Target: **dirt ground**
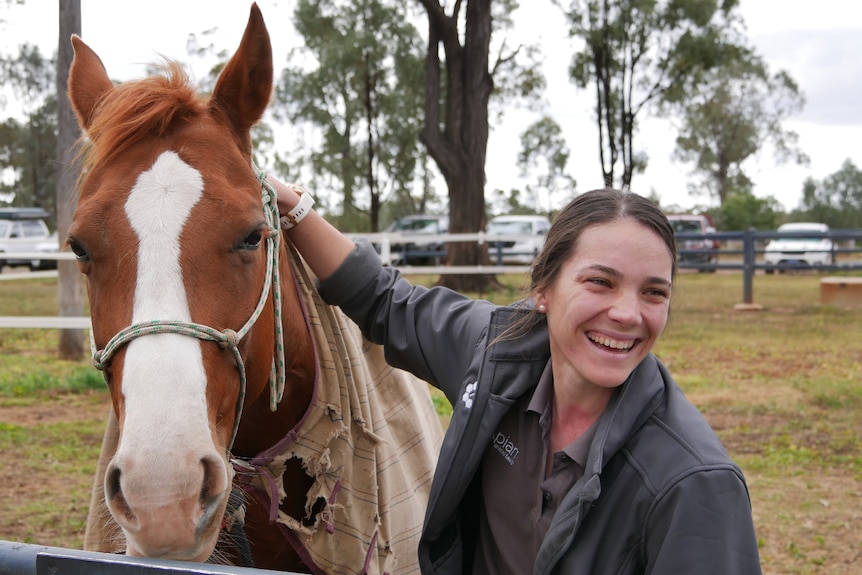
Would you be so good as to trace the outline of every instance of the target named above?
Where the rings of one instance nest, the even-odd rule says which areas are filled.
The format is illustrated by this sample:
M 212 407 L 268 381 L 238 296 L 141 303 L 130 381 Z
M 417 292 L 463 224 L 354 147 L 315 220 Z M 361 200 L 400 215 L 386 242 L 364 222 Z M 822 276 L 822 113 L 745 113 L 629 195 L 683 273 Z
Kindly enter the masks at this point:
M 88 511 L 93 472 L 101 440 L 100 432 L 83 436 L 83 440 L 94 454 L 92 469 L 78 467 L 70 472 L 52 473 L 53 469 L 60 467 L 48 448 L 43 450 L 41 460 L 34 461 L 30 458 L 23 458 L 15 453 L 0 453 L 3 462 L 0 472 L 0 517 L 12 507 L 22 510 L 0 520 L 0 539 L 57 546 L 81 548 L 83 539 L 83 526 Z M 97 427 L 101 431 L 110 406 L 110 396 L 104 393 L 49 397 L 36 404 L 21 406 L 0 406 L 0 430 L 5 425 L 19 426 L 24 428 L 86 422 Z M 61 502 L 67 502 L 66 508 L 52 511 L 50 507 L 60 507 Z M 20 509 L 27 502 L 28 510 Z
M 104 418 L 110 407 L 110 397 L 104 393 L 83 396 L 76 401 L 70 400 L 68 395 L 50 400 L 46 402 L 23 406 L 0 406 L 0 421 L 16 425 L 25 426 L 42 425 L 63 422 L 77 422 Z
M 727 449 L 743 467 L 752 502 L 754 522 L 760 547 L 761 562 L 764 575 L 806 575 L 810 574 L 855 575 L 862 573 L 862 480 L 858 474 L 846 469 L 831 468 L 817 475 L 805 474 L 786 474 L 777 478 L 775 473 L 759 473 L 745 469 L 744 460 L 746 454 L 760 454 L 773 438 L 765 431 L 773 427 L 775 417 L 767 415 L 744 415 L 718 412 L 707 415 L 707 419 L 719 435 Z M 811 431 L 788 438 L 799 450 L 814 449 L 826 439 Z
M 793 475 L 775 479 L 775 474 L 760 474 L 746 470 L 753 505 L 764 575 L 810 574 L 855 575 L 862 572 L 862 483 L 857 475 L 838 469 L 815 478 L 810 475 Z M 35 520 L 23 513 L 16 513 L 12 521 L 0 520 L 0 539 L 79 548 L 83 539 L 83 526 L 89 504 L 92 470 L 80 469 L 68 474 L 50 473 L 53 463 L 46 451 L 45 461 L 18 461 L 8 453 L 0 453 L 3 463 L 0 469 L 0 515 L 22 501 L 43 501 L 46 507 L 56 508 L 67 502 L 65 511 L 35 510 Z M 0 407 L 0 430 L 5 423 L 23 427 L 39 427 L 64 423 L 88 424 L 99 431 L 110 406 L 108 394 L 93 393 L 52 398 L 33 405 Z M 759 449 L 764 443 L 761 430 L 769 428 L 769 421 L 755 421 L 756 416 L 741 417 L 735 414 L 716 412 L 707 416 L 731 452 L 741 456 Z M 95 432 L 86 436 L 88 447 L 97 455 L 101 437 Z M 798 437 L 793 439 L 802 446 L 807 442 L 817 442 L 817 437 Z

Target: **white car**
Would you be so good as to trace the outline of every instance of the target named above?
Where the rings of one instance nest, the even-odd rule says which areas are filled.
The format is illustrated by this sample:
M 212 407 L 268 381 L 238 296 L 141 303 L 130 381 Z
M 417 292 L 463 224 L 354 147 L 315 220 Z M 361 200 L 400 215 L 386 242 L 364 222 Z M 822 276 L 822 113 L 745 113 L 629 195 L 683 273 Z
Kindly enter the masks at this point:
M 773 273 L 777 267 L 781 268 L 792 266 L 807 266 L 834 265 L 835 261 L 834 247 L 831 238 L 821 236 L 830 232 L 828 225 L 820 223 L 801 222 L 780 225 L 777 231 L 787 233 L 788 237 L 780 237 L 770 240 L 765 248 L 764 259 L 767 274 Z
M 60 250 L 59 241 L 57 232 L 55 230 L 48 239 L 35 245 L 35 251 L 48 254 L 57 254 Z M 44 270 L 57 269 L 57 259 L 51 258 L 47 259 L 31 259 L 29 265 L 31 270 Z
M 56 266 L 56 260 L 24 259 L 15 255 L 24 253 L 43 252 L 49 253 L 58 251 L 56 234 L 52 236 L 44 220 L 50 215 L 40 208 L 5 208 L 0 208 L 0 270 L 6 265 L 11 266 L 27 266 L 33 269 L 41 269 Z
M 504 264 L 531 264 L 543 247 L 546 235 L 551 226 L 549 219 L 545 216 L 535 215 L 507 215 L 492 218 L 486 228 L 488 246 L 488 250 L 491 262 L 496 263 L 500 258 Z M 500 240 L 494 239 L 495 234 L 501 236 Z

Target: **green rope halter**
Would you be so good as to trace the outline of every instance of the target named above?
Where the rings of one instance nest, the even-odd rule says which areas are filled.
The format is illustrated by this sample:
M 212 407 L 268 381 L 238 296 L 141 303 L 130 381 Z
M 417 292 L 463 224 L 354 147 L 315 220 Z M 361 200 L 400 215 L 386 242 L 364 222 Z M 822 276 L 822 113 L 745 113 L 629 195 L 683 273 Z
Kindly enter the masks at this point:
M 246 394 L 246 371 L 238 344 L 250 331 L 261 314 L 271 290 L 273 297 L 275 332 L 275 353 L 270 375 L 270 410 L 275 411 L 283 396 L 285 384 L 285 368 L 282 321 L 281 283 L 278 263 L 280 234 L 277 195 L 273 187 L 266 179 L 266 173 L 253 165 L 262 190 L 262 202 L 269 230 L 266 240 L 267 264 L 263 289 L 257 306 L 243 327 L 237 331 L 226 329 L 222 331 L 197 323 L 171 320 L 156 320 L 137 323 L 123 329 L 114 336 L 102 350 L 97 350 L 92 328 L 90 334 L 93 366 L 97 369 L 104 371 L 118 349 L 137 337 L 153 334 L 166 333 L 184 335 L 218 343 L 221 348 L 230 350 L 233 354 L 240 378 L 240 389 L 235 412 L 235 420 L 228 451 L 232 448 L 239 426 Z

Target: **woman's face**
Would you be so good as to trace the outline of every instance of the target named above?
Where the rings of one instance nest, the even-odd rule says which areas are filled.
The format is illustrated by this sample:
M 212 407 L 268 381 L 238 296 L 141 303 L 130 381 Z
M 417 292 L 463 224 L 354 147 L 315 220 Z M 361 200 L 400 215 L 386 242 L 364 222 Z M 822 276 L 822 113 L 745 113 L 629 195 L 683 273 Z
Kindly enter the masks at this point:
M 611 389 L 619 386 L 650 351 L 667 323 L 672 285 L 672 255 L 659 235 L 633 219 L 621 218 L 611 222 L 590 226 L 581 233 L 575 250 L 564 264 L 555 282 L 545 291 L 534 294 L 535 303 L 547 316 L 556 384 L 572 385 L 587 390 L 597 387 Z M 561 376 L 565 381 L 556 381 Z

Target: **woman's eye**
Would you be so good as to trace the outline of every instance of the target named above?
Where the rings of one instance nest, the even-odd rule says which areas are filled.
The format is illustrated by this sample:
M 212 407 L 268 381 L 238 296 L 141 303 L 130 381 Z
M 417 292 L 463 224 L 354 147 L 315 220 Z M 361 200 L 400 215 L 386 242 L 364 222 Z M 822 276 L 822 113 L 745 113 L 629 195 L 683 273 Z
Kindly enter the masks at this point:
M 602 286 L 606 286 L 606 287 L 611 285 L 609 281 L 603 278 L 592 278 L 588 280 L 591 283 Z
M 648 296 L 664 298 L 669 298 L 669 293 L 665 290 L 657 288 L 653 289 L 649 289 L 645 292 Z
M 263 236 L 262 231 L 256 230 L 244 238 L 237 246 L 238 249 L 243 250 L 256 250 L 260 246 Z

